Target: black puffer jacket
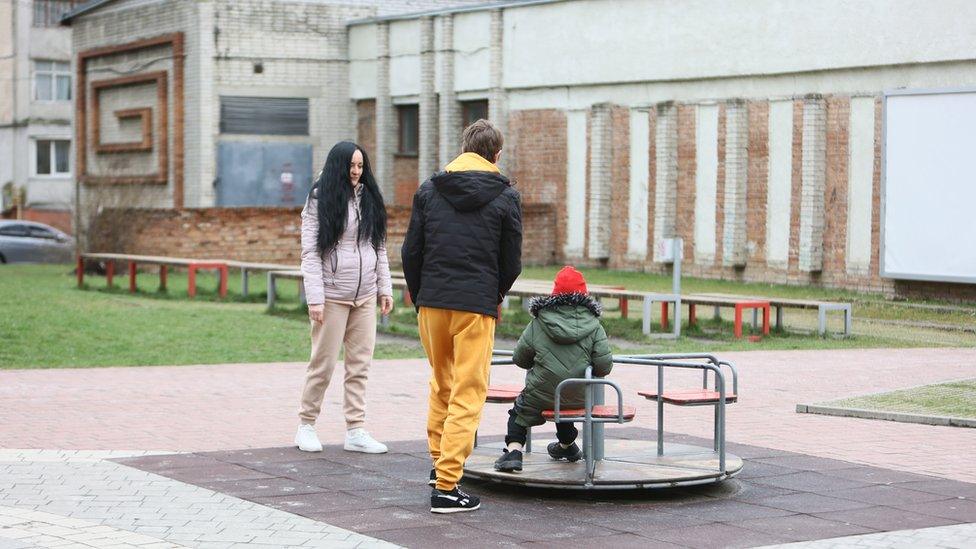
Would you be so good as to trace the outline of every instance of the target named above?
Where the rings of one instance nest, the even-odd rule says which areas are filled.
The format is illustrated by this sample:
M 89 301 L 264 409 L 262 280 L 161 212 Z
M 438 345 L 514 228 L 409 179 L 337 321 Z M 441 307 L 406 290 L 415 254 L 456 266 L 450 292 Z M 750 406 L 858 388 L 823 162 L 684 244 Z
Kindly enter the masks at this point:
M 521 273 L 521 246 L 522 234 L 520 197 L 504 176 L 491 171 L 463 170 L 437 173 L 421 185 L 414 197 L 412 214 L 407 234 L 401 250 L 403 270 L 411 297 L 417 306 L 474 312 L 497 317 L 497 307 Z M 457 166 L 465 154 L 447 167 Z M 462 167 L 466 164 L 478 167 L 476 163 L 460 162 Z

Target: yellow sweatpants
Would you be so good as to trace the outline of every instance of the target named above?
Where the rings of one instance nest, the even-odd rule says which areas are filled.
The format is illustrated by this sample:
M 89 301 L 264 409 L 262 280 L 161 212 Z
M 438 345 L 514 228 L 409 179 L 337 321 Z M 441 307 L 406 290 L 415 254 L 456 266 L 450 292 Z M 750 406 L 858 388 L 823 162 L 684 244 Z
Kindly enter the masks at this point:
M 429 450 L 437 476 L 436 488 L 440 490 L 452 490 L 462 476 L 464 462 L 472 451 L 487 392 L 496 320 L 490 316 L 470 312 L 420 307 L 418 321 L 421 340 L 432 368 L 427 429 Z

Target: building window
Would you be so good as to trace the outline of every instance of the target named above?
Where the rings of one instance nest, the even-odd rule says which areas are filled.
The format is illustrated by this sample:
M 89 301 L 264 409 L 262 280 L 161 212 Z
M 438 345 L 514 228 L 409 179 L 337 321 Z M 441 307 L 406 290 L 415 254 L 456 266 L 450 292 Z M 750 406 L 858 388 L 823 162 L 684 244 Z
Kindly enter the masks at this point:
M 71 80 L 70 63 L 57 61 L 46 61 L 34 60 L 34 76 L 35 88 L 34 99 L 40 101 L 71 101 Z
M 58 26 L 63 15 L 79 4 L 84 0 L 33 0 L 33 27 L 54 27 Z
M 66 176 L 70 175 L 70 140 L 37 140 L 35 143 L 36 154 L 35 161 L 35 175 L 42 176 Z
M 236 96 L 220 96 L 220 132 L 226 134 L 277 135 L 309 135 L 309 100 L 305 98 L 283 98 Z
M 488 100 L 475 100 L 473 101 L 466 101 L 461 103 L 462 107 L 462 117 L 463 127 L 465 128 L 474 122 L 480 119 L 488 119 Z
M 419 105 L 397 105 L 398 117 L 398 154 L 407 155 L 417 155 L 419 148 Z

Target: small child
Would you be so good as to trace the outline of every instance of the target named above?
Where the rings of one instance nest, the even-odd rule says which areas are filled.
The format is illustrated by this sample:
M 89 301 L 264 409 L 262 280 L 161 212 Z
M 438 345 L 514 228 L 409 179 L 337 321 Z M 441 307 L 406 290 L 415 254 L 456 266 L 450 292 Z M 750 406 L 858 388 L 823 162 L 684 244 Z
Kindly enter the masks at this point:
M 612 366 L 612 356 L 606 333 L 599 320 L 601 305 L 589 296 L 583 275 L 571 266 L 566 266 L 556 275 L 552 295 L 534 298 L 530 303 L 530 313 L 534 318 L 524 330 L 515 349 L 513 359 L 516 365 L 527 370 L 525 386 L 510 411 L 503 455 L 493 464 L 496 470 L 505 472 L 522 471 L 523 451 L 529 427 L 545 424 L 541 411 L 554 408 L 556 387 L 561 381 L 571 378 L 584 378 L 587 365 L 593 365 L 593 377 L 603 377 L 610 373 Z M 582 451 L 575 442 L 578 432 L 573 423 L 556 423 L 557 441 L 547 445 L 550 458 L 575 462 L 582 458 Z M 560 398 L 560 409 L 582 408 L 584 404 L 584 385 L 572 385 L 563 389 Z

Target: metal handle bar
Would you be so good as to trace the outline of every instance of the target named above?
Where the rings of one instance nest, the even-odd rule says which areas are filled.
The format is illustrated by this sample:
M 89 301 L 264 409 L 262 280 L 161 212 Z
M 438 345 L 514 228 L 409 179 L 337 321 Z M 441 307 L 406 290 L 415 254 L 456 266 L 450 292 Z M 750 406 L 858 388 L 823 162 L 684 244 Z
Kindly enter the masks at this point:
M 738 377 L 737 370 L 732 362 L 720 359 L 714 355 L 707 353 L 667 353 L 665 354 L 657 354 L 627 355 L 620 358 L 629 358 L 659 360 L 678 359 L 705 359 L 717 366 L 727 366 L 732 374 L 732 394 L 738 395 Z M 703 388 L 707 388 L 707 372 L 703 372 Z
M 585 406 L 584 411 L 584 418 L 588 421 L 595 423 L 625 423 L 622 391 L 618 384 L 612 381 L 603 379 L 584 378 L 570 378 L 560 382 L 556 387 L 556 391 L 554 409 L 554 422 L 571 422 L 569 421 L 563 421 L 560 416 L 561 400 L 560 396 L 562 388 L 571 385 L 607 385 L 612 387 L 616 391 L 618 400 L 618 411 L 616 419 L 604 418 L 592 418 L 592 410 L 590 406 Z M 580 416 L 570 416 L 577 419 Z

